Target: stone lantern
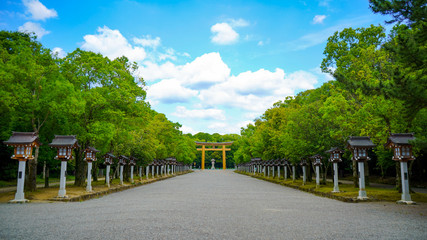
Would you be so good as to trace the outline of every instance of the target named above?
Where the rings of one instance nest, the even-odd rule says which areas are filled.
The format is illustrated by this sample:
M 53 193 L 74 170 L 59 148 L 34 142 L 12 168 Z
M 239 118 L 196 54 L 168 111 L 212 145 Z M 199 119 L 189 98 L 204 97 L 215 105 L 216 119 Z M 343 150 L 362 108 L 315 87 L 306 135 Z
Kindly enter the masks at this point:
M 323 157 L 321 155 L 317 154 L 309 158 L 313 159 L 313 165 L 315 166 L 316 174 L 316 187 L 317 189 L 320 185 L 320 167 L 322 164 L 321 160 L 322 160 Z
M 121 155 L 117 158 L 119 159 L 120 173 L 120 185 L 123 185 L 123 170 L 125 164 L 126 166 L 126 160 L 128 160 L 128 158 L 126 156 L 122 155 Z
M 66 176 L 65 176 L 67 165 L 67 161 L 71 160 L 73 159 L 72 152 L 73 149 L 79 147 L 77 139 L 75 135 L 55 135 L 55 137 L 49 145 L 49 146 L 53 148 L 57 148 L 57 154 L 54 158 L 61 161 L 60 186 L 60 187 L 57 198 L 66 198 L 66 192 L 65 188 L 66 184 Z
M 92 162 L 95 161 L 96 161 L 96 153 L 100 151 L 92 147 L 88 147 L 84 150 L 85 156 L 84 160 L 88 162 L 87 183 L 86 190 L 87 192 L 91 192 L 92 190 L 91 181 L 92 183 L 92 173 L 91 175 L 92 169 Z
M 134 167 L 136 164 L 136 158 L 135 158 L 131 156 L 129 158 L 129 163 L 131 170 L 131 180 L 132 184 L 134 182 L 133 177 Z
M 115 157 L 113 154 L 109 153 L 108 153 L 104 155 L 104 159 L 105 159 L 104 163 L 106 166 L 106 184 L 109 188 L 110 186 L 110 176 L 109 178 L 110 170 L 110 165 L 113 164 L 113 160 Z
M 329 150 L 325 152 L 328 153 L 330 153 L 330 157 L 328 161 L 333 163 L 334 177 L 334 188 L 332 192 L 339 192 L 338 179 L 338 163 L 341 162 L 342 162 L 341 155 L 342 157 L 343 152 L 342 150 L 336 147 L 334 147 Z
M 414 203 L 411 198 L 409 191 L 409 182 L 408 169 L 407 165 L 408 161 L 412 161 L 416 159 L 415 158 L 412 153 L 412 146 L 409 141 L 415 140 L 414 133 L 392 133 L 388 139 L 385 146 L 393 149 L 394 154 L 392 160 L 400 162 L 401 172 L 402 191 L 401 200 L 397 202 L 400 203 L 412 204 Z
M 306 172 L 307 160 L 305 159 L 301 159 L 300 165 L 302 166 L 303 174 L 303 185 L 307 184 L 306 183 Z
M 211 159 L 211 166 L 212 164 L 211 169 L 214 170 L 215 168 L 215 159 Z
M 356 137 L 350 136 L 350 138 L 348 141 L 347 148 L 352 152 L 353 156 L 352 160 L 358 162 L 359 178 L 359 194 L 358 199 L 364 200 L 367 199 L 367 196 L 365 188 L 365 180 L 364 167 L 365 161 L 371 160 L 368 156 L 368 150 L 369 150 L 377 145 L 373 144 L 369 137 L 361 136 L 363 137 Z
M 15 199 L 10 202 L 28 202 L 24 195 L 24 187 L 25 175 L 26 161 L 34 159 L 34 157 L 32 154 L 33 147 L 37 147 L 41 145 L 38 136 L 36 132 L 12 132 L 12 135 L 9 140 L 2 142 L 8 146 L 14 146 L 14 153 L 11 158 L 18 160 L 19 164 L 18 168 L 17 189 L 15 196 Z

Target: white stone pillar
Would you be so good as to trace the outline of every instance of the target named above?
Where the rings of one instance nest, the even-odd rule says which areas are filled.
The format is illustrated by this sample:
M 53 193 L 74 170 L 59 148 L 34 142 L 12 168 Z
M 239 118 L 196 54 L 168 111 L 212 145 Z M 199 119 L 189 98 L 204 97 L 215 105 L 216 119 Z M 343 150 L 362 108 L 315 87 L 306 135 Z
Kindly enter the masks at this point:
M 295 167 L 293 164 L 292 169 L 293 177 L 292 175 L 293 181 L 295 181 L 295 173 L 296 175 L 295 171 Z
M 164 172 L 164 165 L 161 165 L 160 168 L 160 175 L 163 176 Z
M 263 166 L 263 171 L 265 177 L 266 175 L 266 166 Z
M 153 166 L 152 164 L 151 169 L 152 178 L 154 178 L 154 164 Z
M 363 199 L 367 199 L 367 196 L 365 188 L 365 180 L 364 167 L 364 163 L 365 162 L 362 161 L 358 162 L 359 174 L 359 194 L 358 199 L 365 200 Z
M 120 165 L 120 185 L 123 185 L 123 165 Z
M 156 175 L 158 178 L 159 172 L 159 166 L 156 166 Z
M 134 183 L 133 177 L 134 173 L 133 175 L 134 170 L 134 166 L 132 164 L 131 166 L 131 171 L 130 176 L 131 174 L 130 178 L 131 176 L 131 183 Z
M 274 166 L 270 167 L 272 168 L 272 178 L 276 177 L 275 176 L 275 167 Z
M 66 178 L 65 174 L 67 167 L 67 161 L 61 161 L 60 183 L 60 187 L 57 198 L 58 197 L 61 198 L 66 198 L 66 188 L 65 190 L 66 184 Z
M 142 178 L 142 166 L 139 166 L 139 177 Z
M 15 199 L 10 202 L 26 202 L 29 200 L 25 199 L 24 192 L 25 171 L 26 165 L 26 161 L 19 161 L 18 172 L 17 186 L 17 190 L 15 195 Z
M 92 163 L 93 162 L 89 161 L 88 164 L 87 180 L 87 184 L 86 189 L 87 192 L 91 192 L 92 190 L 91 182 L 92 178 L 91 180 Z
M 338 163 L 336 162 L 333 163 L 334 171 L 334 187 L 333 192 L 339 192 L 338 179 Z
M 110 186 L 110 176 L 109 178 L 110 170 L 110 165 L 107 165 L 106 168 L 106 184 L 109 188 Z
M 287 166 L 285 164 L 284 169 L 284 179 L 286 182 L 288 175 L 287 170 Z
M 149 171 L 149 166 L 146 166 L 146 179 L 148 179 Z
M 304 166 L 302 167 L 303 171 L 303 185 L 307 184 L 306 183 L 306 166 Z
M 318 165 L 314 166 L 316 167 L 316 187 L 319 187 L 320 183 L 320 166 Z
M 407 166 L 407 162 L 400 161 L 401 171 L 402 190 L 401 201 L 404 202 L 412 202 L 411 197 L 409 191 L 409 179 Z
M 277 167 L 278 179 L 280 179 L 280 166 Z

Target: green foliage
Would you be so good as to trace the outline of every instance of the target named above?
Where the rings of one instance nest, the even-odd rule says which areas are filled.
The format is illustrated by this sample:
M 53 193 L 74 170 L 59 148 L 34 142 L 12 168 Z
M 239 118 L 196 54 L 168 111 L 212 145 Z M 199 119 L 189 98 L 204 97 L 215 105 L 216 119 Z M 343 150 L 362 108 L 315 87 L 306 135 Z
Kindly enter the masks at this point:
M 178 161 L 189 164 L 197 157 L 194 141 L 179 130 L 181 126 L 168 120 L 164 115 L 153 110 L 145 100 L 144 80 L 136 76 L 137 65 L 122 57 L 112 60 L 95 53 L 77 49 L 62 59 L 53 58 L 50 50 L 45 48 L 33 38 L 24 33 L 0 31 L 0 140 L 4 141 L 10 136 L 12 131 L 37 131 L 43 144 L 39 152 L 39 162 L 46 162 L 53 176 L 59 171 L 59 162 L 53 159 L 57 152 L 46 144 L 51 142 L 55 135 L 76 135 L 81 147 L 75 151 L 75 160 L 69 162 L 68 166 L 69 174 L 76 170 L 76 182 L 84 183 L 86 165 L 83 161 L 83 150 L 90 145 L 100 150 L 94 169 L 102 162 L 102 155 L 108 152 L 118 155 L 131 155 L 139 159 L 139 164 L 146 165 L 156 158 L 176 157 Z M 9 166 L 13 166 L 14 161 L 10 160 L 10 149 L 2 146 L 0 155 L 4 164 L 0 166 L 0 170 L 6 179 L 16 176 L 16 169 L 9 173 Z

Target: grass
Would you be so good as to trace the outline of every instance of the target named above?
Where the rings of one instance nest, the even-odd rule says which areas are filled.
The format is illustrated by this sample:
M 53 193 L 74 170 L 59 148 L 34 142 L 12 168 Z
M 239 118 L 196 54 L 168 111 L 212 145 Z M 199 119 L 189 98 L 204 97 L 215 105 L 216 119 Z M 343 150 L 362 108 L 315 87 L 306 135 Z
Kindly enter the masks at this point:
M 298 179 L 294 181 L 288 178 L 286 182 L 282 177 L 281 179 L 266 177 L 262 174 L 258 174 L 254 175 L 238 171 L 235 172 L 254 177 L 279 184 L 295 188 L 301 190 L 309 192 L 326 197 L 328 197 L 344 201 L 354 201 L 358 197 L 359 188 L 355 188 L 352 184 L 339 184 L 340 193 L 332 193 L 333 187 L 333 183 L 329 182 L 325 185 L 320 185 L 317 189 L 315 181 L 311 182 L 307 181 L 304 186 L 302 179 Z M 380 188 L 370 187 L 366 187 L 367 195 L 370 201 L 386 201 L 395 202 L 401 199 L 401 194 L 397 190 L 391 189 Z M 427 203 L 427 194 L 423 193 L 411 193 L 411 197 L 413 201 Z

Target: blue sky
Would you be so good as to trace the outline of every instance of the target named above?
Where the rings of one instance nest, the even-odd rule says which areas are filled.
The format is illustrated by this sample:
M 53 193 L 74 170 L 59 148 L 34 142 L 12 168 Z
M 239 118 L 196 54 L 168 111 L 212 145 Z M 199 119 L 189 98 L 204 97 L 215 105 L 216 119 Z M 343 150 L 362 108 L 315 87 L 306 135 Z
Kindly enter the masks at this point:
M 122 1 L 94 0 L 85 1 L 31 0 L 14 1 L 4 0 L 0 2 L 0 29 L 5 30 L 35 32 L 39 41 L 62 57 L 77 48 L 98 52 L 112 59 L 124 55 L 139 65 L 138 75 L 146 81 L 147 99 L 155 110 L 166 114 L 170 120 L 181 123 L 183 132 L 235 133 L 259 116 L 275 102 L 304 90 L 314 88 L 331 79 L 328 75 L 321 73 L 319 68 L 327 38 L 335 32 L 347 27 L 367 27 L 371 24 L 384 24 L 385 17 L 372 14 L 367 0 L 259 1 L 165 1 Z

